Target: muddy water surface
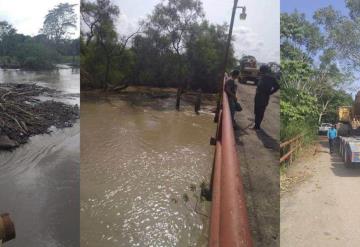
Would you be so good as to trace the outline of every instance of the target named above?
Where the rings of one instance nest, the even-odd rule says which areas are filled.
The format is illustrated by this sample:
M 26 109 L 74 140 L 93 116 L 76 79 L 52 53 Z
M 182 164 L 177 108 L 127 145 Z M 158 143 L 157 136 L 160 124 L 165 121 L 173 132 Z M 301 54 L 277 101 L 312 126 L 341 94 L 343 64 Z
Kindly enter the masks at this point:
M 212 121 L 213 115 L 204 113 L 196 116 L 190 107 L 178 112 L 174 111 L 175 99 L 150 99 L 140 95 L 133 95 L 125 99 L 121 96 L 91 97 L 82 95 L 81 130 L 81 246 L 109 246 L 206 246 L 208 217 L 208 204 L 199 200 L 200 184 L 209 180 L 213 151 L 208 139 L 214 132 L 215 125 Z
M 68 93 L 79 94 L 80 90 L 80 70 L 77 68 L 73 68 L 62 65 L 58 69 L 46 71 L 28 71 L 17 69 L 0 69 L 0 83 L 36 83 L 41 86 L 45 86 L 54 89 Z
M 50 135 L 40 135 L 32 137 L 28 143 L 21 146 L 12 152 L 0 152 L 0 212 L 9 212 L 14 220 L 17 232 L 17 238 L 4 246 L 11 247 L 16 247 L 20 246 L 33 247 L 47 246 L 56 247 L 66 247 L 79 246 L 79 176 L 80 156 L 79 152 L 80 146 L 80 125 L 78 121 L 73 127 L 60 130 L 54 128 Z M 68 103 L 79 102 L 79 75 L 79 70 L 64 69 L 54 71 L 42 72 L 27 72 L 19 70 L 0 70 L 0 83 L 35 83 L 62 91 L 66 95 L 72 96 L 58 96 Z

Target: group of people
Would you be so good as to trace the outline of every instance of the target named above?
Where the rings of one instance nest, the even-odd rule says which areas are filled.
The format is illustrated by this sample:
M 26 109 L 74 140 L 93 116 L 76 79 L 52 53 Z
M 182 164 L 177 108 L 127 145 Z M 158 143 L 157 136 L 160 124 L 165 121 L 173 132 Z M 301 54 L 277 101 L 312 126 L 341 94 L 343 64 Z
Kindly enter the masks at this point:
M 275 77 L 271 75 L 271 71 L 270 67 L 266 65 L 262 65 L 260 68 L 260 78 L 257 84 L 254 106 L 255 123 L 252 129 L 255 130 L 261 130 L 261 123 L 264 117 L 265 110 L 269 102 L 270 96 L 279 90 L 280 87 Z M 241 111 L 241 107 L 237 99 L 236 93 L 237 89 L 236 81 L 240 74 L 240 70 L 233 70 L 230 75 L 230 78 L 225 82 L 224 89 L 228 97 L 230 110 L 234 128 L 236 129 L 237 125 L 235 119 L 235 111 Z

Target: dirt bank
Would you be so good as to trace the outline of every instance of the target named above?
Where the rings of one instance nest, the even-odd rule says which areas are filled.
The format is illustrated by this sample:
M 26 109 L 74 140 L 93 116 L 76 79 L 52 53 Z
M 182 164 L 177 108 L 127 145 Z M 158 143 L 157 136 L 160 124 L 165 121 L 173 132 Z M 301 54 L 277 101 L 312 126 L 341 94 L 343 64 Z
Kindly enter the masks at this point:
M 138 100 L 137 104 L 141 105 L 143 103 L 147 101 L 151 101 L 155 99 L 164 99 L 171 98 L 176 99 L 177 92 L 177 88 L 160 88 L 156 87 L 134 86 L 129 86 L 124 89 L 119 91 L 113 90 L 109 90 L 105 91 L 101 89 L 83 90 L 81 91 L 81 95 L 89 98 L 94 97 L 105 97 L 109 96 L 114 97 L 118 96 L 122 99 L 127 100 L 136 98 Z M 205 93 L 201 93 L 201 110 L 206 111 L 210 111 L 214 112 L 216 108 L 216 100 L 218 96 L 217 94 Z M 181 96 L 180 107 L 180 111 L 184 105 L 195 105 L 199 92 L 191 91 L 185 91 Z M 174 110 L 175 108 L 175 101 L 174 103 Z
M 74 121 L 79 118 L 79 107 L 76 105 L 74 106 L 52 100 L 43 101 L 38 97 L 51 97 L 60 92 L 33 84 L 0 84 L 0 150 L 8 149 L 12 149 L 28 141 L 29 137 L 38 134 L 49 133 L 49 127 L 54 126 L 58 128 L 71 127 Z

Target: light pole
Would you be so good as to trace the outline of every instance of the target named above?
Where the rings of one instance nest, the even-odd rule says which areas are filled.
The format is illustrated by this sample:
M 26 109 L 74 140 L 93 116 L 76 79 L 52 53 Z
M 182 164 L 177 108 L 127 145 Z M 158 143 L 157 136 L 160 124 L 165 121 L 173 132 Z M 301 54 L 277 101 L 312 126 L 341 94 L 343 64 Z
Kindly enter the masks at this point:
M 240 18 L 241 20 L 245 20 L 247 15 L 246 12 L 246 7 L 244 6 L 237 6 L 238 2 L 238 0 L 234 0 L 234 2 L 231 19 L 229 30 L 228 38 L 226 47 L 224 64 L 223 71 L 225 74 L 227 64 L 229 51 L 231 43 L 232 34 L 234 21 L 235 17 L 236 10 L 237 8 L 241 8 L 242 9 L 242 13 L 240 14 Z
M 227 42 L 226 46 L 224 62 L 223 63 L 222 73 L 223 77 L 225 75 L 228 59 L 231 42 L 233 27 L 236 11 L 236 9 L 240 8 L 243 10 L 242 11 L 240 15 L 240 20 L 245 20 L 247 15 L 246 12 L 246 7 L 244 6 L 238 6 L 238 0 L 234 0 L 234 3 L 232 13 L 229 30 Z M 216 122 L 218 122 L 219 113 L 221 105 L 223 90 L 223 80 L 220 80 L 219 87 L 219 95 L 217 104 L 217 108 L 214 120 Z

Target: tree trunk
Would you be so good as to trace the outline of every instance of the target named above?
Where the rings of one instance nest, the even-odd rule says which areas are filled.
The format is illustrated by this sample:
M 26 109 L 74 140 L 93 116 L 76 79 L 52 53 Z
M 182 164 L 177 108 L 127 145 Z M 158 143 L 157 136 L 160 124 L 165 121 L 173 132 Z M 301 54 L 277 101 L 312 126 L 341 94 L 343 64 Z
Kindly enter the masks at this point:
M 319 115 L 318 123 L 320 126 L 322 119 L 323 115 L 324 116 L 328 106 L 330 102 L 330 100 L 327 100 L 325 104 L 323 104 L 322 110 Z
M 111 61 L 110 58 L 111 60 L 110 56 L 106 56 L 106 66 L 105 77 L 105 81 L 103 87 L 105 89 L 107 88 L 107 84 L 110 83 L 109 80 L 109 73 Z
M 319 115 L 318 122 L 319 126 L 321 124 L 323 113 L 321 113 Z

